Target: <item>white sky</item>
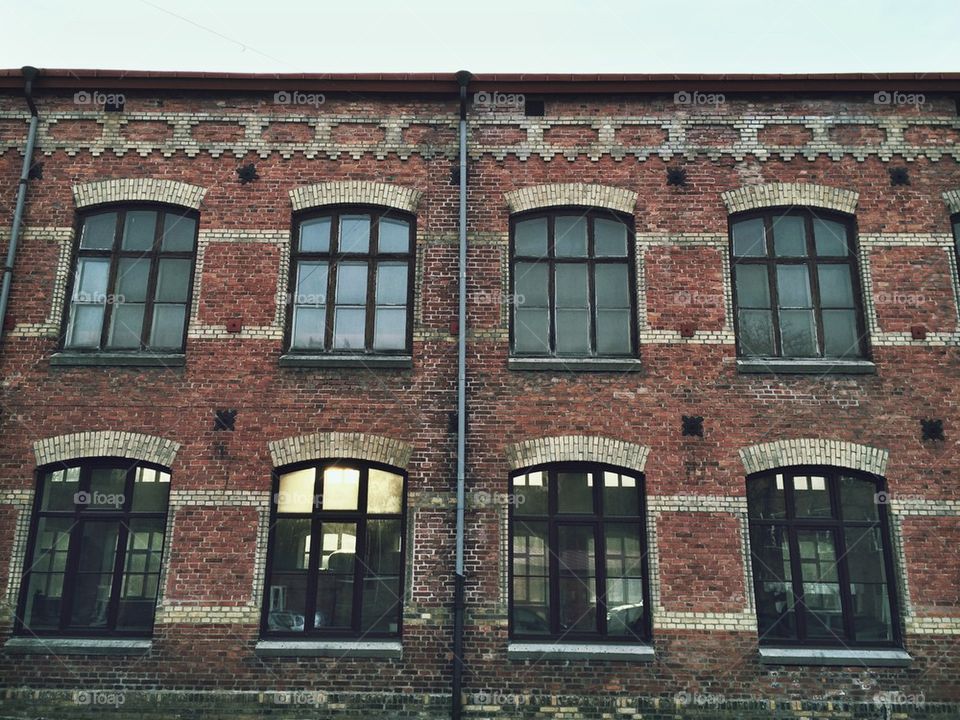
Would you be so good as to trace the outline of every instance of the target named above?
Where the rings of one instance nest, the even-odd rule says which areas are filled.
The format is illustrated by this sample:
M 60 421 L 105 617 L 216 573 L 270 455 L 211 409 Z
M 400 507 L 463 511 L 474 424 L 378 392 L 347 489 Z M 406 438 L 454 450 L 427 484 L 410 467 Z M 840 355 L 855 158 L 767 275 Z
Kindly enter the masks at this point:
M 475 72 L 877 72 L 960 71 L 960 0 L 646 0 L 345 0 L 335 3 L 323 0 L 1 0 L 0 7 L 0 67 L 77 68 L 275 72 L 444 72 L 465 69 Z

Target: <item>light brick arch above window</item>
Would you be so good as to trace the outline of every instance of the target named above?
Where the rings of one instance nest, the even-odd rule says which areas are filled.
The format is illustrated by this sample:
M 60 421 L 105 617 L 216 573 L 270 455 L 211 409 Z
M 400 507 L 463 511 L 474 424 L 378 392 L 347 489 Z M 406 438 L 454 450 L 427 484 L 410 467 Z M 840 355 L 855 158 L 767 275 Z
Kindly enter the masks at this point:
M 804 439 L 783 440 L 751 446 L 740 450 L 740 456 L 747 474 L 784 467 L 800 465 L 829 465 L 857 470 L 881 476 L 885 475 L 889 454 L 888 450 L 839 440 L 806 438 Z
M 960 189 L 947 191 L 942 194 L 942 196 L 948 207 L 949 212 L 952 214 L 960 213 Z
M 415 213 L 423 194 L 421 190 L 399 185 L 367 181 L 331 181 L 292 189 L 289 193 L 294 212 L 312 208 L 333 205 L 360 204 L 390 207 L 411 213 Z
M 558 183 L 532 186 L 505 193 L 504 197 L 510 213 L 516 213 L 536 209 L 561 206 L 578 206 L 608 209 L 633 215 L 639 193 L 623 188 L 596 184 L 576 183 Z
M 845 189 L 815 184 L 801 183 L 772 183 L 747 186 L 722 193 L 723 200 L 730 214 L 756 209 L 780 206 L 819 207 L 849 214 L 855 213 L 860 193 Z
M 132 178 L 130 179 L 114 179 L 74 185 L 73 192 L 76 207 L 81 208 L 108 203 L 125 202 L 158 202 L 195 209 L 199 209 L 207 188 L 171 180 L 151 178 Z
M 608 464 L 643 472 L 649 451 L 649 447 L 620 440 L 598 436 L 585 436 L 570 435 L 545 437 L 508 445 L 506 449 L 507 458 L 511 471 L 547 463 L 562 462 L 591 462 Z
M 173 464 L 181 443 L 160 437 L 139 433 L 116 431 L 91 431 L 48 438 L 34 442 L 34 452 L 38 466 L 88 457 L 124 457 L 158 464 L 169 468 Z
M 311 434 L 281 439 L 268 443 L 274 467 L 280 467 L 296 463 L 328 458 L 355 459 L 381 463 L 406 470 L 412 454 L 412 444 L 397 439 L 363 433 L 329 432 Z

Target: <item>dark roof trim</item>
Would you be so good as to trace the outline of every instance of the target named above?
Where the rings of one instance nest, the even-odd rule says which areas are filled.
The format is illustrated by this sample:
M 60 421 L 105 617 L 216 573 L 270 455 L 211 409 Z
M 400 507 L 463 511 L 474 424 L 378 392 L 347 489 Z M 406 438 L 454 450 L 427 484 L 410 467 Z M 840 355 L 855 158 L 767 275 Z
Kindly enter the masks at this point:
M 781 92 L 874 92 L 878 90 L 895 90 L 905 92 L 960 92 L 960 73 L 850 73 L 844 74 L 475 74 L 469 89 L 504 92 L 580 94 L 609 93 L 671 93 L 679 90 L 732 93 Z M 36 92 L 80 89 L 251 92 L 287 90 L 334 92 L 430 93 L 454 95 L 459 91 L 455 73 L 375 73 L 285 74 L 47 69 L 41 70 L 35 84 Z M 23 75 L 20 69 L 0 70 L 0 89 L 23 89 Z

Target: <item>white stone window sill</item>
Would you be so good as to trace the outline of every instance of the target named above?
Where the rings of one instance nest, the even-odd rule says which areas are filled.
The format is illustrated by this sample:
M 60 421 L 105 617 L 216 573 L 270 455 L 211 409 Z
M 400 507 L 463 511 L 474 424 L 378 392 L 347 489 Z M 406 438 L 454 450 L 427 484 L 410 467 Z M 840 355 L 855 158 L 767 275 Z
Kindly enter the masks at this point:
M 912 658 L 906 651 L 899 649 L 855 649 L 777 648 L 759 648 L 760 662 L 764 664 L 790 665 L 869 666 L 883 666 L 902 667 L 907 666 L 912 662 Z
M 293 640 L 262 640 L 257 643 L 255 651 L 258 656 L 265 657 L 312 657 L 389 658 L 398 659 L 402 658 L 402 645 L 401 641 L 383 640 L 354 641 L 312 640 L 291 639 Z
M 85 638 L 72 638 L 12 637 L 2 646 L 5 652 L 13 654 L 53 654 L 60 655 L 73 654 L 96 655 L 127 655 L 148 653 L 152 646 L 152 639 Z
M 578 659 L 597 660 L 625 660 L 635 662 L 652 662 L 655 656 L 654 648 L 649 645 L 568 642 L 560 643 L 530 642 L 509 642 L 506 656 L 511 660 L 561 659 L 566 660 Z
M 767 358 L 738 358 L 736 364 L 738 372 L 744 374 L 876 374 L 876 367 L 873 362 L 865 360 L 817 359 L 819 358 L 801 359 Z

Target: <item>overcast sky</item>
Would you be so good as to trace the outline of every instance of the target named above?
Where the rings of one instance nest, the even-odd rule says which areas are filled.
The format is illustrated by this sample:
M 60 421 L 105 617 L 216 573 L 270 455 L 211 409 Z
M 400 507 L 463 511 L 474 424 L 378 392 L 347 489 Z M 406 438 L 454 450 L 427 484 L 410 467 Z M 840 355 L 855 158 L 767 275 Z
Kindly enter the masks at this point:
M 5 0 L 0 7 L 4 37 L 0 43 L 0 67 L 80 68 L 270 72 L 442 72 L 466 69 L 475 72 L 835 72 L 960 71 L 960 0 L 659 0 L 341 0 Z

